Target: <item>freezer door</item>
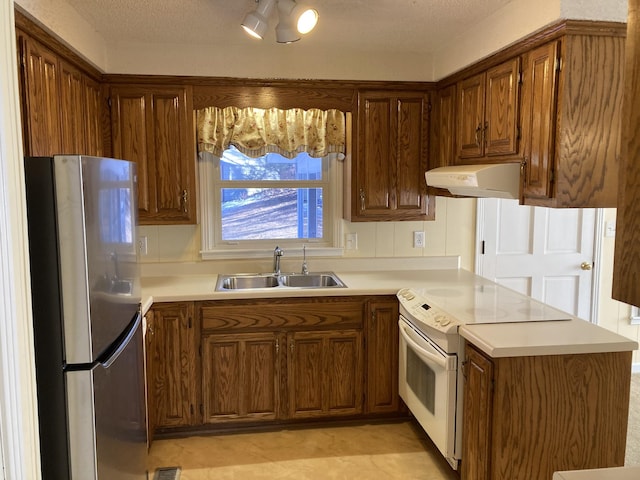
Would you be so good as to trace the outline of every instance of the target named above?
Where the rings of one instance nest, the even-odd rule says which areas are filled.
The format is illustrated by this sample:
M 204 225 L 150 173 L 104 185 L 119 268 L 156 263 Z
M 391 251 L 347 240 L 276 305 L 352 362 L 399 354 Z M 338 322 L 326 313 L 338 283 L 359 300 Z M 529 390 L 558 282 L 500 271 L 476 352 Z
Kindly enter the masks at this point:
M 142 480 L 147 478 L 147 459 L 146 419 L 144 395 L 143 338 L 140 316 L 137 316 L 119 345 L 112 351 L 110 356 L 89 371 L 66 371 L 71 480 Z
M 140 304 L 139 267 L 137 263 L 136 240 L 137 209 L 136 202 L 136 167 L 134 163 L 121 160 L 82 156 L 54 156 L 53 161 L 54 167 L 55 191 L 64 338 L 64 360 L 66 364 L 86 364 L 94 362 L 124 329 Z

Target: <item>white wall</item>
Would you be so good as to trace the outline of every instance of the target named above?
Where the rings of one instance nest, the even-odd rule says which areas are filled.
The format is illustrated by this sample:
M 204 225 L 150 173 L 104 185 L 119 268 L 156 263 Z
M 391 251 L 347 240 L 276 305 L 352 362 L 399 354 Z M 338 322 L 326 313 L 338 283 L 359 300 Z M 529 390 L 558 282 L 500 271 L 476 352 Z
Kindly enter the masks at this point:
M 461 37 L 451 39 L 437 51 L 433 59 L 434 68 L 433 79 L 440 79 L 482 58 L 486 57 L 500 49 L 541 28 L 562 18 L 600 20 L 626 22 L 627 14 L 627 0 L 514 0 L 492 15 L 478 23 Z
M 214 45 L 122 43 L 116 39 L 103 39 L 65 0 L 17 0 L 16 3 L 76 49 L 84 57 L 102 70 L 109 73 L 220 76 L 247 78 L 292 78 L 427 81 L 437 80 L 474 62 L 561 18 L 596 19 L 626 22 L 627 0 L 514 0 L 457 38 L 451 38 L 441 45 L 434 45 L 432 55 L 405 52 L 353 51 L 345 50 L 329 51 L 296 44 L 288 45 L 285 55 L 281 46 L 274 43 L 235 45 L 221 45 L 219 49 Z
M 37 418 L 33 345 L 31 321 L 28 254 L 27 247 L 24 183 L 22 164 L 23 153 L 22 149 L 17 74 L 17 65 L 13 5 L 12 0 L 0 0 L 0 299 L 0 394 L 0 477 L 8 480 L 39 479 L 39 466 Z

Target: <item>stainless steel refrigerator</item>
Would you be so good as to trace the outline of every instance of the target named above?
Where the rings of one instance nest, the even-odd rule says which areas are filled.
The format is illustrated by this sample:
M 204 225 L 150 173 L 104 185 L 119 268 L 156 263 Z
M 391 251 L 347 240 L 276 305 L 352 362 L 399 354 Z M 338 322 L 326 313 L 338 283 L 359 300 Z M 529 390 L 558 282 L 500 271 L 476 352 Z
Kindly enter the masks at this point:
M 83 156 L 64 155 L 51 157 L 25 157 L 25 170 L 38 408 L 43 479 L 100 480 L 139 480 L 147 478 L 146 459 L 146 421 L 143 342 L 140 307 L 139 269 L 136 249 L 137 199 L 135 163 L 120 160 Z

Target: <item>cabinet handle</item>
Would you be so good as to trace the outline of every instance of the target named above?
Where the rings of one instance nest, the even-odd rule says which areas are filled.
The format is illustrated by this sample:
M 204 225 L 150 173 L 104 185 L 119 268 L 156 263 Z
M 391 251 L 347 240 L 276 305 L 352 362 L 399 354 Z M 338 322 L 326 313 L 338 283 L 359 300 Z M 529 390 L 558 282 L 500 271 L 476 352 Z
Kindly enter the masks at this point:
M 372 312 L 372 323 L 375 324 L 376 320 L 376 312 L 374 309 Z
M 275 349 L 277 355 L 279 352 L 279 339 L 276 338 L 275 343 Z
M 482 144 L 486 146 L 487 130 L 488 132 L 489 125 L 488 121 L 485 121 L 485 124 L 482 133 Z
M 526 175 L 526 168 L 528 160 L 528 156 L 524 156 L 523 160 L 521 161 L 520 168 L 521 177 L 523 185 L 527 186 Z
M 188 213 L 188 193 L 187 189 L 184 189 L 182 192 L 181 199 L 182 197 L 183 211 L 184 213 Z
M 295 340 L 291 339 L 290 344 L 290 350 L 292 354 L 294 351 L 294 341 Z
M 364 189 L 361 188 L 359 191 L 361 206 L 360 210 L 363 211 L 365 210 L 365 194 Z
M 482 124 L 478 124 L 478 125 L 475 130 L 475 142 L 478 147 L 482 146 L 481 145 L 480 141 L 481 143 L 480 135 L 483 129 L 482 128 Z

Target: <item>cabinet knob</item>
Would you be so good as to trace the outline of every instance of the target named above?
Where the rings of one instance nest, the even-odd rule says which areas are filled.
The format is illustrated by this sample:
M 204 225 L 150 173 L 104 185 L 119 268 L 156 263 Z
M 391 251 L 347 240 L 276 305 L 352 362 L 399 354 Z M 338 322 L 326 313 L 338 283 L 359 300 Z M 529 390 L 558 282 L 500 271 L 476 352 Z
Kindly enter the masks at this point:
M 580 266 L 581 269 L 587 271 L 592 270 L 592 264 L 589 262 L 582 262 Z

